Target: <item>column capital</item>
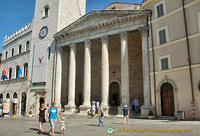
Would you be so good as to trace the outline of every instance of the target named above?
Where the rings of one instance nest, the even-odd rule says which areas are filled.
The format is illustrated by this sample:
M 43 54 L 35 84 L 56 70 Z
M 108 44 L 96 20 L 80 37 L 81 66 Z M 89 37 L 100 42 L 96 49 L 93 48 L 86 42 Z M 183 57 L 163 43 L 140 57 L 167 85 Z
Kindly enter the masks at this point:
M 127 34 L 128 36 L 127 31 L 124 32 L 121 32 L 120 35 L 121 40 L 127 40 Z
M 108 36 L 103 36 L 102 35 L 101 40 L 104 41 L 108 40 Z
M 139 31 L 143 33 L 147 33 L 149 29 L 149 27 L 147 26 L 142 27 L 138 28 Z
M 56 52 L 58 52 L 62 53 L 63 49 L 62 47 L 58 46 L 56 48 Z
M 90 48 L 91 46 L 91 40 L 88 39 L 84 41 L 84 44 L 85 48 Z
M 76 48 L 76 44 L 74 43 L 73 43 L 69 45 L 70 49 L 75 48 Z

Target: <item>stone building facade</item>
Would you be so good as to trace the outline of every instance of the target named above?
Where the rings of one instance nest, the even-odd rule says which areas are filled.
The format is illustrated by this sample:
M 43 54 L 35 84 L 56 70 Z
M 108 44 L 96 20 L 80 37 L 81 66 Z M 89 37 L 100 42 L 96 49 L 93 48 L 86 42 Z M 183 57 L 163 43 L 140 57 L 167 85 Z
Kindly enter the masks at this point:
M 55 34 L 54 38 L 56 39 L 57 43 L 56 47 L 58 48 L 57 54 L 56 71 L 56 76 L 55 81 L 56 85 L 55 96 L 57 102 L 59 101 L 65 110 L 66 114 L 72 114 L 78 106 L 80 113 L 86 114 L 90 108 L 91 101 L 99 101 L 107 114 L 122 114 L 121 108 L 125 105 L 132 107 L 133 98 L 139 98 L 141 105 L 141 116 L 147 116 L 149 110 L 153 109 L 153 108 L 150 102 L 150 90 L 149 69 L 148 64 L 149 62 L 147 36 L 148 38 L 148 32 L 147 19 L 150 14 L 150 10 L 98 10 L 96 11 L 92 11 L 77 20 L 62 30 Z
M 185 111 L 186 119 L 193 119 L 193 113 L 197 115 L 195 117 L 199 119 L 200 115 L 200 110 L 199 112 L 200 104 L 200 85 L 199 87 L 200 81 L 200 56 L 199 52 L 200 46 L 200 0 L 147 0 L 142 4 L 142 8 L 151 10 L 152 12 L 151 21 L 149 18 L 149 24 L 150 28 L 149 35 L 149 49 L 150 61 L 151 91 L 151 95 L 152 103 L 155 107 L 155 111 L 158 116 L 169 116 L 176 117 L 178 111 Z M 197 112 L 193 111 L 191 106 L 191 102 L 195 102 L 196 106 Z
M 26 25 L 11 35 L 5 37 L 4 42 L 3 48 L 2 59 L 1 70 L 5 69 L 7 74 L 8 80 L 0 81 L 0 93 L 2 98 L 2 102 L 5 103 L 10 103 L 10 114 L 25 115 L 26 110 L 26 105 L 27 93 L 30 89 L 30 84 L 29 79 L 30 81 L 29 72 L 30 72 L 28 68 L 29 64 L 30 51 L 31 37 L 32 29 L 32 25 L 31 23 Z M 22 73 L 18 79 L 17 77 L 19 68 L 21 69 Z

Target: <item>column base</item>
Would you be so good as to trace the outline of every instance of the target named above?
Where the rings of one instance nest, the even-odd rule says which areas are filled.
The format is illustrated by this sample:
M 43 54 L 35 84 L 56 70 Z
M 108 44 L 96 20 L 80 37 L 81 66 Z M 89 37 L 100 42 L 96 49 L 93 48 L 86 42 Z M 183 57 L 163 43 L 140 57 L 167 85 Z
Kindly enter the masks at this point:
M 148 105 L 150 106 L 144 106 L 146 105 L 143 106 L 139 109 L 141 109 L 141 117 L 143 118 L 147 118 L 149 116 L 149 112 L 150 110 L 154 111 L 154 106 Z
M 65 114 L 73 114 L 76 109 L 76 106 L 74 104 L 73 106 L 69 105 L 66 105 L 64 106 Z
M 108 115 L 109 112 L 109 108 L 111 108 L 107 105 L 101 105 L 102 109 L 103 107 L 104 116 L 108 116 L 109 114 Z
M 91 105 L 82 105 L 78 108 L 80 109 L 80 114 L 84 114 L 87 115 L 91 109 Z

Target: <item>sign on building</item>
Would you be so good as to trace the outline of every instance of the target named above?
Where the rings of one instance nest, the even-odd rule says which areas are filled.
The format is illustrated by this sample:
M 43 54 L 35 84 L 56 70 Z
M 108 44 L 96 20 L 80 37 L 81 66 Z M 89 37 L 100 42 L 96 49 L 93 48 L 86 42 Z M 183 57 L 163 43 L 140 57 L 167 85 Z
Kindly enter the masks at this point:
M 48 53 L 48 49 L 49 45 L 48 41 L 44 41 L 46 42 L 40 42 L 42 43 L 35 44 L 34 49 L 33 62 L 32 85 L 32 89 L 44 89 L 46 86 L 46 79 L 47 69 Z

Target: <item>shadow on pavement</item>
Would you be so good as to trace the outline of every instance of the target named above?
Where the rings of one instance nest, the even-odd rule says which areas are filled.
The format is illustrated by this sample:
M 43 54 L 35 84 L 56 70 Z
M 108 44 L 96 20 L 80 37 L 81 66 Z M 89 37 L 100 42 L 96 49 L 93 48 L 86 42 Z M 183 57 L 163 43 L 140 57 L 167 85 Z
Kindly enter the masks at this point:
M 39 132 L 39 129 L 35 128 L 30 128 L 29 130 L 37 131 L 37 134 L 46 135 L 50 135 L 46 132 Z
M 117 122 L 115 123 L 111 123 L 114 124 L 123 124 L 125 123 Z
M 99 125 L 93 124 L 85 124 L 88 126 L 97 126 Z

